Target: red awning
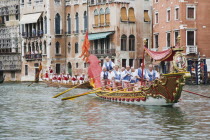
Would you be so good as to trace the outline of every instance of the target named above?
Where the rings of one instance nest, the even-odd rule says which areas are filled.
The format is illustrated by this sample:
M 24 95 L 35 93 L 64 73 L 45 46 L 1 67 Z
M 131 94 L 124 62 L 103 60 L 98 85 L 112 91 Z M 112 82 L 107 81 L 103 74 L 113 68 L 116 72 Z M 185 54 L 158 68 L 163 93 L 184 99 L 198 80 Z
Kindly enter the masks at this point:
M 175 53 L 172 49 L 169 49 L 164 51 L 158 52 L 150 50 L 149 49 L 145 47 L 145 49 L 144 47 L 145 51 L 149 54 L 150 58 L 151 56 L 154 60 L 159 61 L 172 61 L 173 59 L 173 57 Z

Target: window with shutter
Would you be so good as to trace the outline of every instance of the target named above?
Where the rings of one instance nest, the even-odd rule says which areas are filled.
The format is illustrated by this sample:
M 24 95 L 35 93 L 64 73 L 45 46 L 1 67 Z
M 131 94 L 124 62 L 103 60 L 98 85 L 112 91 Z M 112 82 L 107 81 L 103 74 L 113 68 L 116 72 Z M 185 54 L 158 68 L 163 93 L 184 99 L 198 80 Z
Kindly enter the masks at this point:
M 100 25 L 103 26 L 105 22 L 105 13 L 103 9 L 100 9 Z
M 144 22 L 150 22 L 150 18 L 148 12 L 148 10 L 144 10 Z
M 128 21 L 127 12 L 125 7 L 122 7 L 121 10 L 121 21 Z
M 95 26 L 98 26 L 98 22 L 99 24 L 98 20 L 99 16 L 98 18 L 98 11 L 96 9 L 94 12 L 94 16 Z
M 106 8 L 105 13 L 105 21 L 106 25 L 110 25 L 110 9 L 108 8 Z
M 128 11 L 129 18 L 128 16 L 129 22 L 135 22 L 136 21 L 135 18 L 134 9 L 133 8 L 129 8 L 129 13 Z
M 192 19 L 194 19 L 194 7 L 188 7 L 187 10 L 187 18 Z

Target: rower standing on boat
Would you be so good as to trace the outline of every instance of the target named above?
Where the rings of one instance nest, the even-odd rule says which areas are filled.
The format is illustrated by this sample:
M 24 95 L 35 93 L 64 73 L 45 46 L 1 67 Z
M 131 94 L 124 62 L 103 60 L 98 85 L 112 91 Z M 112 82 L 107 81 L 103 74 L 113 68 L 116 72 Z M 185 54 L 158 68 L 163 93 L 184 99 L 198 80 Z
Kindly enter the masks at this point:
M 114 70 L 112 72 L 112 77 L 113 85 L 113 89 L 116 90 L 119 88 L 117 87 L 121 87 L 121 73 L 119 69 L 119 66 L 117 65 L 115 65 Z
M 50 73 L 49 75 L 49 79 L 52 80 L 53 76 L 53 70 L 50 66 L 49 69 L 49 73 Z
M 136 70 L 137 76 L 137 80 L 139 83 L 139 85 L 141 85 L 142 73 L 142 68 L 143 64 L 141 62 L 141 66 L 137 69 Z M 146 73 L 147 71 L 144 66 L 143 79 L 144 80 L 146 80 Z
M 105 67 L 107 71 L 112 70 L 114 68 L 115 64 L 110 60 L 108 56 L 105 58 L 105 62 L 103 63 L 103 67 L 101 68 L 104 68 Z
M 128 88 L 130 86 L 131 74 L 130 70 L 130 66 L 126 66 L 126 67 L 125 71 L 122 67 L 122 75 L 121 76 L 122 80 L 122 84 L 123 88 Z
M 77 84 L 78 80 L 77 78 L 77 74 L 74 75 L 76 76 L 72 76 L 72 83 L 73 85 Z
M 105 88 L 108 84 L 108 76 L 109 74 L 106 68 L 104 67 L 102 71 L 100 76 L 101 80 L 101 84 L 103 88 L 104 87 Z
M 160 78 L 160 77 L 159 73 L 155 70 L 153 69 L 153 65 L 151 64 L 150 63 L 149 68 L 146 73 L 146 79 L 150 82 L 154 81 L 156 79 Z
M 46 71 L 44 77 L 44 79 L 48 81 L 49 79 L 48 71 Z

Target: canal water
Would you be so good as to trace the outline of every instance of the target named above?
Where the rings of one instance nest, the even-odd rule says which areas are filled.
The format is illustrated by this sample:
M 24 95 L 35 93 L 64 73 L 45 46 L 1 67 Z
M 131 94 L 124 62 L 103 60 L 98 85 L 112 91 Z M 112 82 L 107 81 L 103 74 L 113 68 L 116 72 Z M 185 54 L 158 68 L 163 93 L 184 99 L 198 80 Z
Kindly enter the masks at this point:
M 116 103 L 105 101 L 92 96 L 84 96 L 71 101 L 61 101 L 60 98 L 85 92 L 88 90 L 80 89 L 76 89 L 57 98 L 52 98 L 52 96 L 67 89 L 65 88 L 60 88 L 48 87 L 44 84 L 32 84 L 29 88 L 27 83 L 5 83 L 0 85 L 0 140 L 62 140 L 66 139 L 73 140 L 111 140 L 120 139 L 124 140 L 147 139 L 210 139 L 210 98 L 206 98 L 184 92 L 179 103 L 172 107 L 139 106 Z M 185 86 L 185 89 L 210 96 L 210 86 Z

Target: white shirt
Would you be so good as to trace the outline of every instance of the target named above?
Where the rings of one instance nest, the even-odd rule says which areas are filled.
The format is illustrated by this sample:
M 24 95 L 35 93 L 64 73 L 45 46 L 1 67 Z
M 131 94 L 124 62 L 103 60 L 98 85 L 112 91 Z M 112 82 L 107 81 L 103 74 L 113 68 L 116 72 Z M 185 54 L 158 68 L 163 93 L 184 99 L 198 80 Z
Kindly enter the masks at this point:
M 115 78 L 116 77 L 115 73 L 115 71 L 117 75 L 121 75 L 121 73 L 118 69 L 118 71 L 113 70 L 111 73 L 111 77 L 113 81 L 113 78 L 115 81 L 114 77 Z M 119 81 L 119 80 L 115 80 L 117 81 Z
M 160 78 L 160 74 L 155 70 L 149 71 L 151 70 L 147 70 L 146 75 L 146 79 L 150 79 L 149 74 L 153 75 L 155 72 L 155 78 Z
M 113 69 L 115 65 L 112 61 L 107 62 L 107 61 L 103 63 L 103 67 L 101 68 L 106 68 L 106 64 L 108 66 L 110 66 L 110 62 L 111 62 L 111 66 Z
M 131 72 L 131 80 L 136 80 L 138 76 L 138 72 L 137 74 L 136 71 L 135 72 Z

